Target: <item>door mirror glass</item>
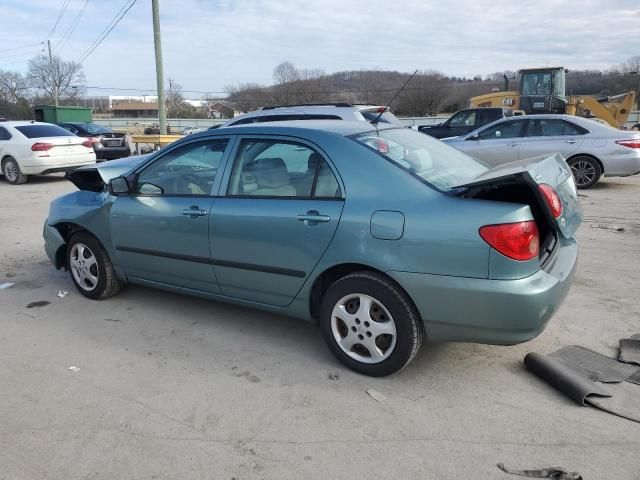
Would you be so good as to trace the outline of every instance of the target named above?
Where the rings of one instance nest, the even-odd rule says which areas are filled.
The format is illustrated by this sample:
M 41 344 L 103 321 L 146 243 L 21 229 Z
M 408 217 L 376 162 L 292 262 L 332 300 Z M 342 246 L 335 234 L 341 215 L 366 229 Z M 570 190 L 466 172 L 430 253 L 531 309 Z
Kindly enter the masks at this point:
M 125 177 L 117 177 L 110 180 L 108 184 L 108 189 L 110 194 L 116 196 L 120 194 L 125 194 L 130 192 L 130 187 L 128 182 Z

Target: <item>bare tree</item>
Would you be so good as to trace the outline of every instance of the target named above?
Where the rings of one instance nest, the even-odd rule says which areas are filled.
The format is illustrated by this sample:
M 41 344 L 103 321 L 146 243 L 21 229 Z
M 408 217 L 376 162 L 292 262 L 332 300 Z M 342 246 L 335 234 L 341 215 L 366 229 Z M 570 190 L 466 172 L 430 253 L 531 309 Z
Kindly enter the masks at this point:
M 421 116 L 437 114 L 439 109 L 442 105 L 448 93 L 448 86 L 449 82 L 445 76 L 441 73 L 436 71 L 425 71 L 418 74 L 407 84 L 406 88 L 401 94 L 398 103 L 398 109 L 404 113 L 414 116 Z
M 29 60 L 29 68 L 27 76 L 27 80 L 30 86 L 35 90 L 37 95 L 46 97 L 51 100 L 65 103 L 84 92 L 84 87 L 85 79 L 81 64 L 72 61 L 68 62 L 63 60 L 57 56 L 53 56 L 51 60 L 45 55 L 39 55 Z
M 0 71 L 0 100 L 7 102 L 16 102 L 22 99 L 28 99 L 28 89 L 26 80 L 19 72 Z
M 256 83 L 246 83 L 235 86 L 228 86 L 224 89 L 228 94 L 227 100 L 236 103 L 238 110 L 245 112 L 254 111 L 272 102 L 272 95 L 270 89 L 267 87 L 263 87 Z

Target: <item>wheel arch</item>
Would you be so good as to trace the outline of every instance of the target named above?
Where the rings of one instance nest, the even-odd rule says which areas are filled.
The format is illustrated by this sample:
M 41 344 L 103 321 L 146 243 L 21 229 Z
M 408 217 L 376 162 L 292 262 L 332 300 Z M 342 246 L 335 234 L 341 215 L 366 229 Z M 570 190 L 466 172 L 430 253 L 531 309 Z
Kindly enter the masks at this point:
M 62 221 L 52 225 L 60 234 L 65 243 L 60 246 L 56 252 L 55 257 L 55 262 L 56 268 L 60 268 L 64 267 L 67 271 L 68 269 L 66 254 L 68 244 L 73 235 L 79 232 L 85 232 L 91 235 L 104 247 L 98 236 L 85 227 L 73 222 Z
M 597 161 L 601 169 L 601 172 L 603 176 L 605 172 L 604 166 L 601 160 L 596 156 L 592 154 L 586 153 L 575 153 L 577 154 L 573 154 L 565 160 L 568 162 L 573 159 L 579 157 L 588 157 L 593 159 Z
M 319 315 L 320 307 L 324 294 L 332 284 L 341 278 L 353 273 L 361 271 L 367 271 L 374 272 L 383 276 L 390 281 L 397 285 L 406 293 L 406 290 L 391 277 L 381 270 L 366 264 L 358 263 L 340 263 L 327 268 L 315 278 L 310 289 L 309 300 L 309 310 L 313 319 L 317 320 Z

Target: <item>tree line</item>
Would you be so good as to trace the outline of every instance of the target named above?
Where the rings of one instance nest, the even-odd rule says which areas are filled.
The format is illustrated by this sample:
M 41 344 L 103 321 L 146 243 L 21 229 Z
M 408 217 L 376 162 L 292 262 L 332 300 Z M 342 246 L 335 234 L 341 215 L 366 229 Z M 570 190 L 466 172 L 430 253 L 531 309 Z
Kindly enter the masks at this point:
M 273 84 L 243 83 L 226 87 L 227 100 L 234 102 L 240 111 L 252 111 L 268 105 L 280 105 L 326 103 L 339 103 L 387 105 L 411 74 L 403 72 L 378 70 L 356 70 L 327 73 L 318 69 L 301 69 L 289 62 L 283 62 L 273 69 Z M 56 92 L 61 105 L 81 104 L 79 100 L 85 92 L 85 79 L 81 64 L 68 62 L 55 55 L 51 60 L 43 54 L 30 59 L 27 74 L 0 70 L 0 117 L 15 119 L 29 119 L 33 116 L 32 105 L 53 103 Z M 487 75 L 470 78 L 450 76 L 435 70 L 423 70 L 418 72 L 391 105 L 392 111 L 401 116 L 423 116 L 455 111 L 466 107 L 470 97 L 506 88 L 504 76 L 509 79 L 510 89 L 518 89 L 517 72 L 497 72 Z M 607 70 L 580 70 L 567 72 L 567 93 L 574 94 L 609 96 L 640 89 L 640 54 Z M 185 102 L 181 86 L 170 79 L 167 94 L 168 117 L 192 118 L 204 113 Z

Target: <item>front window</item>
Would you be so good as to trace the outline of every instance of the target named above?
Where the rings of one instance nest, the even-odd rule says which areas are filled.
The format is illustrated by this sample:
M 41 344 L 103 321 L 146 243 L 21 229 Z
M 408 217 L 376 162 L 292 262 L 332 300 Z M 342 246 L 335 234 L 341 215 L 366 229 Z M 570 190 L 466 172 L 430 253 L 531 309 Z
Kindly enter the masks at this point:
M 455 186 L 467 183 L 488 170 L 485 165 L 463 153 L 427 135 L 405 128 L 380 130 L 359 134 L 351 137 L 356 141 L 364 145 L 408 172 L 441 190 L 449 190 Z
M 551 95 L 551 72 L 541 72 L 539 73 L 527 73 L 523 74 L 523 78 L 522 85 L 523 85 L 521 94 L 525 96 L 546 95 Z
M 519 120 L 513 120 L 499 123 L 479 132 L 478 138 L 482 140 L 501 139 L 516 138 L 521 136 L 523 121 Z
M 463 127 L 474 126 L 475 122 L 476 110 L 469 110 L 465 111 L 459 112 L 452 117 L 449 121 L 449 127 Z

